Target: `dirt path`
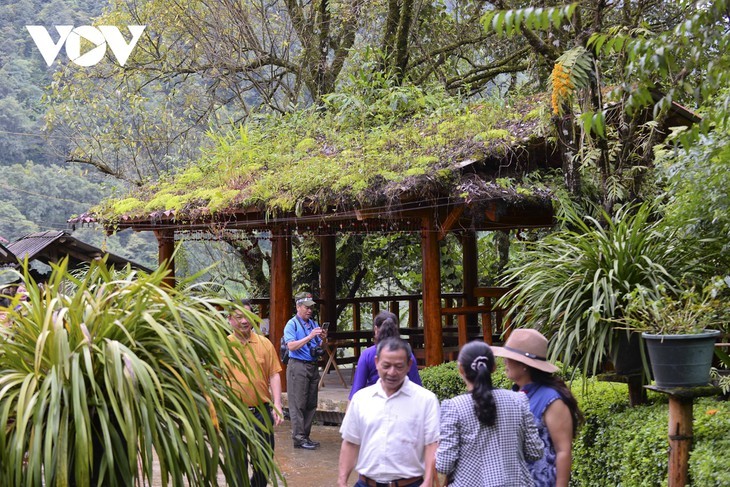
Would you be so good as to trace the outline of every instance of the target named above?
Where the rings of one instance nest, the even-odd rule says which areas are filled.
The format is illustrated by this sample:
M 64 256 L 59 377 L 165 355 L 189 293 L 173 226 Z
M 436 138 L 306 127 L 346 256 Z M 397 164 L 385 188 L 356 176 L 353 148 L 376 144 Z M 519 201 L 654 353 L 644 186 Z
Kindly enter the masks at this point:
M 284 477 L 285 484 L 280 481 L 279 486 L 298 487 L 332 487 L 337 485 L 338 460 L 341 441 L 338 426 L 329 426 L 313 425 L 312 439 L 321 442 L 321 447 L 317 450 L 311 451 L 300 449 L 294 449 L 291 439 L 291 428 L 289 420 L 275 429 L 275 458 Z M 157 471 L 156 472 L 151 487 L 163 487 Z M 224 475 L 218 474 L 218 485 L 222 487 L 227 485 Z M 356 481 L 356 476 L 354 472 L 350 477 L 348 485 L 354 485 Z

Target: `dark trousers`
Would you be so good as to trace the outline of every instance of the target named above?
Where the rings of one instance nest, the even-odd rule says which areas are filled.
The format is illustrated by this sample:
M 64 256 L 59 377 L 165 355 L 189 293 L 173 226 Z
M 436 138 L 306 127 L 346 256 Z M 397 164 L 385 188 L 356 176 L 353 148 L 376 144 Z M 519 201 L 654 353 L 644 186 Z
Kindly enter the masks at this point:
M 275 439 L 273 429 L 273 418 L 270 405 L 259 408 L 250 408 L 256 419 L 262 423 L 263 427 L 256 427 L 256 433 L 266 442 L 270 445 L 273 453 L 275 445 Z M 245 438 L 236 437 L 232 441 L 242 441 L 246 449 L 245 460 L 241 468 L 237 470 L 237 477 L 238 485 L 244 485 L 244 476 L 248 476 L 248 471 L 250 459 L 249 446 Z M 252 476 L 250 479 L 250 487 L 265 487 L 268 481 L 266 473 L 259 468 L 254 463 Z M 268 421 L 263 415 L 268 414 Z M 266 427 L 267 424 L 271 427 Z
M 292 438 L 296 441 L 302 441 L 310 436 L 312 424 L 316 410 L 318 398 L 318 385 L 320 377 L 317 363 L 301 361 L 291 358 L 287 366 L 287 398 L 292 429 Z

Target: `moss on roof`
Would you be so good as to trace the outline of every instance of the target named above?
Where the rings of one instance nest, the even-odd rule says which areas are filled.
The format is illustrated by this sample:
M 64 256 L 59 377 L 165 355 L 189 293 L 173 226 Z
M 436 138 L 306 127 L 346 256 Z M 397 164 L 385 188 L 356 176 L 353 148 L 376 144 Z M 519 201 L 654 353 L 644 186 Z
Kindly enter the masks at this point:
M 434 197 L 445 194 L 461 195 L 464 199 L 487 190 L 490 185 L 503 196 L 507 191 L 496 180 L 476 182 L 474 177 L 464 178 L 462 167 L 483 161 L 508 159 L 515 148 L 545 135 L 549 124 L 549 108 L 543 98 L 531 97 L 510 104 L 502 102 L 486 102 L 453 106 L 413 116 L 394 124 L 365 127 L 345 128 L 334 115 L 308 110 L 248 124 L 224 136 L 211 136 L 214 146 L 197 161 L 173 176 L 137 190 L 124 198 L 107 200 L 93 211 L 103 221 L 113 221 L 123 217 L 143 218 L 157 211 L 173 210 L 178 217 L 256 208 L 269 214 L 331 211 L 385 205 L 405 197 Z M 516 188 L 511 190 L 515 195 L 531 192 Z

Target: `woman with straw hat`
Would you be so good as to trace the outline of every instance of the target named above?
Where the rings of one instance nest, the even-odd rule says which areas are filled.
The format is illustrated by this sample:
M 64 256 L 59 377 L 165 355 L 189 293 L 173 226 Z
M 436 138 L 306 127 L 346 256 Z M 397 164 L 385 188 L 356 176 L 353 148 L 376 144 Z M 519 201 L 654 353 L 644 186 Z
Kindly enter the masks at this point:
M 504 358 L 506 376 L 515 383 L 518 389 L 528 395 L 531 412 L 535 417 L 540 435 L 545 443 L 545 455 L 540 459 L 529 464 L 536 487 L 567 487 L 569 483 L 572 458 L 571 453 L 572 441 L 583 418 L 575 398 L 563 380 L 554 374 L 559 368 L 547 361 L 547 350 L 548 340 L 540 333 L 533 329 L 514 329 L 503 347 L 492 347 L 494 355 Z

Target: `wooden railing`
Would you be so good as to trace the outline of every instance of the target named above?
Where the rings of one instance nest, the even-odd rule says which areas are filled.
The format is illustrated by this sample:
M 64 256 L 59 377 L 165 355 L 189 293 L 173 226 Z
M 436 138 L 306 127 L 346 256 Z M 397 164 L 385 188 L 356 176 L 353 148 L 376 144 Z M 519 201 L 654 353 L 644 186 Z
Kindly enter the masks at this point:
M 337 307 L 344 305 L 351 310 L 351 330 L 342 330 L 346 327 L 341 321 L 335 331 L 331 330 L 328 337 L 330 342 L 336 343 L 339 352 L 338 365 L 357 363 L 361 350 L 373 344 L 372 319 L 382 310 L 388 310 L 400 317 L 402 323 L 406 325 L 400 328 L 401 335 L 408 340 L 420 365 L 424 364 L 424 331 L 422 325 L 422 296 L 418 294 L 410 295 L 378 296 L 337 299 Z M 473 304 L 466 305 L 467 297 L 462 293 L 442 293 L 442 330 L 444 357 L 446 361 L 455 360 L 460 346 L 471 340 L 482 339 L 490 343 L 501 335 L 506 324 L 503 311 L 494 306 L 496 300 L 506 292 L 506 288 L 474 288 Z M 263 317 L 268 315 L 268 298 L 259 298 L 251 300 L 258 315 Z M 402 316 L 401 310 L 407 310 Z M 340 316 L 347 315 L 344 311 Z

